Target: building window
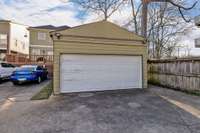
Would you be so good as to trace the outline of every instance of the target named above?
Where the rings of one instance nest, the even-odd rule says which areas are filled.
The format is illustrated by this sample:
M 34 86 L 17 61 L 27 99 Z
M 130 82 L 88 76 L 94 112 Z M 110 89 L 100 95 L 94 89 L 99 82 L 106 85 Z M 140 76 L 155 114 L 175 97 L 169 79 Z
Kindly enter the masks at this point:
M 15 45 L 17 48 L 18 42 L 18 40 L 15 40 Z
M 26 31 L 24 37 L 27 38 L 28 36 L 27 32 Z
M 3 61 L 5 59 L 6 55 L 6 53 L 0 53 L 0 61 Z
M 53 51 L 49 51 L 48 50 L 47 55 L 53 55 Z
M 45 50 L 41 50 L 42 55 L 46 55 L 46 51 Z
M 46 33 L 42 32 L 38 32 L 38 40 L 46 40 Z
M 32 49 L 32 55 L 40 55 L 40 49 Z
M 5 34 L 0 34 L 0 44 L 7 44 L 7 35 Z

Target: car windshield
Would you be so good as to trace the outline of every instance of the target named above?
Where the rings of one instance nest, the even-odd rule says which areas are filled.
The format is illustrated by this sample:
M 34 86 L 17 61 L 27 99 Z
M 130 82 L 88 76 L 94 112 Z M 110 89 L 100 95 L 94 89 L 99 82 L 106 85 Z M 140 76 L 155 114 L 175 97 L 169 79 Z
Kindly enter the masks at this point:
M 21 67 L 16 70 L 25 71 L 34 71 L 35 69 L 34 65 L 33 67 L 29 66 L 30 67 Z

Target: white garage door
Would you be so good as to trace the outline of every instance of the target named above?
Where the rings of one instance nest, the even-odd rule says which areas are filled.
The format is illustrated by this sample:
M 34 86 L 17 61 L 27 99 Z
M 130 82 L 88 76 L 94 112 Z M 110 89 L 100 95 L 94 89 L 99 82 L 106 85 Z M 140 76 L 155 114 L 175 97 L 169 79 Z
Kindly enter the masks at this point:
M 61 55 L 60 62 L 61 62 L 60 71 L 60 83 L 61 93 L 74 92 L 93 91 L 112 90 L 121 89 L 138 88 L 142 88 L 142 60 L 141 56 L 129 56 L 107 55 L 83 55 L 67 54 L 63 54 L 65 55 Z

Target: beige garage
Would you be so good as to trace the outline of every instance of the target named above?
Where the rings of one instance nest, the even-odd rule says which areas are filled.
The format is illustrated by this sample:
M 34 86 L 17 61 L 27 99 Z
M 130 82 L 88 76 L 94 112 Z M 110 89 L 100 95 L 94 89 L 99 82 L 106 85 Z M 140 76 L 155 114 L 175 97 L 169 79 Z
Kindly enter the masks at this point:
M 54 92 L 55 94 L 77 92 L 98 91 L 111 90 L 122 89 L 147 88 L 147 47 L 145 41 L 142 37 L 132 33 L 116 25 L 107 21 L 102 21 L 83 25 L 64 30 L 56 31 L 51 33 L 53 39 L 54 47 L 54 76 L 53 80 Z

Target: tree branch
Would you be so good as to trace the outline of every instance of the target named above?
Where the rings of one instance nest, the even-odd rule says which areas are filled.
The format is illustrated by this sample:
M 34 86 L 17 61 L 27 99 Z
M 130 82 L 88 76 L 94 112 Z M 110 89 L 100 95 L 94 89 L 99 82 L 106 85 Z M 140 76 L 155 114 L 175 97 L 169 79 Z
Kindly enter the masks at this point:
M 175 6 L 179 8 L 179 9 L 190 10 L 194 8 L 198 2 L 197 1 L 194 3 L 193 4 L 191 7 L 185 7 L 176 3 L 171 0 L 165 0 L 165 1 L 170 3 Z
M 180 13 L 182 18 L 183 18 L 185 22 L 189 22 L 192 20 L 187 20 L 184 15 L 182 11 L 182 9 L 185 10 L 191 10 L 192 9 L 197 5 L 198 1 L 194 2 L 192 6 L 188 7 L 186 7 L 176 3 L 172 0 L 146 0 L 146 3 L 155 2 L 168 2 L 172 4 L 174 6 L 178 8 L 179 12 Z

